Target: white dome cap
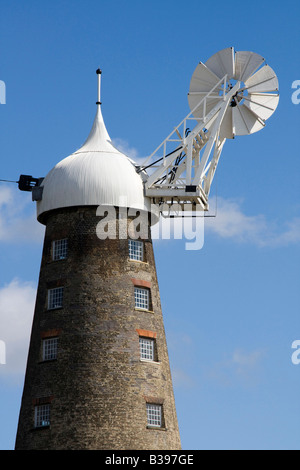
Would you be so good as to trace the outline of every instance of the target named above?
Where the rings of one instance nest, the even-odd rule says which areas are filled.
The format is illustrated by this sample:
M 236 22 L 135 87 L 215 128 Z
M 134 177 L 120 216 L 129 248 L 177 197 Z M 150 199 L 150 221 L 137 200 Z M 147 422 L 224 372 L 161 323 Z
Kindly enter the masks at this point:
M 59 162 L 47 175 L 41 184 L 43 188 L 42 199 L 37 202 L 37 219 L 43 223 L 45 213 L 57 209 L 82 206 L 110 206 L 125 207 L 150 212 L 151 206 L 150 199 L 144 196 L 143 180 L 141 174 L 137 173 L 134 162 L 115 148 L 112 144 L 104 123 L 99 100 L 97 104 L 97 111 L 91 132 L 82 147 L 68 157 Z

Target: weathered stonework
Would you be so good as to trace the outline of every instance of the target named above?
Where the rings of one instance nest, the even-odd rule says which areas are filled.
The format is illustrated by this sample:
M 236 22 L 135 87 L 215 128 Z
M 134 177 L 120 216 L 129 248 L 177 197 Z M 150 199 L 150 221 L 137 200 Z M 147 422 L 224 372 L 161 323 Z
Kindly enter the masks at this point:
M 145 262 L 128 260 L 128 239 L 100 240 L 96 234 L 96 226 L 100 219 L 96 215 L 96 206 L 61 210 L 48 214 L 38 289 L 15 449 L 107 449 L 111 450 L 140 449 L 149 450 L 180 449 L 180 441 L 164 327 L 151 237 L 144 241 Z M 139 281 L 151 291 L 151 311 L 135 310 L 134 287 Z M 147 428 L 146 403 L 162 404 L 163 410 L 163 423 L 161 428 Z M 44 403 L 51 403 L 50 426 L 34 429 L 34 406 Z M 140 361 L 139 336 L 155 338 L 155 362 Z M 58 336 L 58 354 L 56 360 L 42 361 L 42 339 Z M 68 238 L 68 255 L 66 259 L 52 262 L 51 251 L 52 241 Z M 63 307 L 58 309 L 48 310 L 47 298 L 48 290 L 55 287 L 64 287 Z

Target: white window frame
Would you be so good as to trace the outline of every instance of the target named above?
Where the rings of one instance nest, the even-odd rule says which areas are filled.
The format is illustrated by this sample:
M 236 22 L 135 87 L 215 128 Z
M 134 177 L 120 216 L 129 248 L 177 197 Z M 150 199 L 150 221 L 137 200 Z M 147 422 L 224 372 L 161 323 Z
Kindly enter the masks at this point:
M 135 302 L 135 308 L 138 309 L 145 310 L 149 310 L 150 302 L 150 289 L 146 288 L 135 286 L 134 290 Z
M 147 415 L 147 425 L 150 427 L 155 427 L 160 428 L 162 427 L 163 415 L 162 405 L 158 404 L 148 403 L 146 403 Z
M 59 288 L 48 289 L 48 310 L 54 310 L 52 309 L 62 308 L 63 304 L 63 301 L 64 287 L 57 287 Z
M 68 239 L 62 239 L 60 240 L 56 240 L 52 242 L 52 260 L 55 261 L 62 260 L 67 258 L 68 250 Z
M 129 259 L 135 261 L 139 261 L 143 262 L 144 260 L 144 244 L 142 241 L 129 239 L 128 242 L 129 255 Z
M 50 409 L 51 405 L 49 404 L 42 404 L 44 405 L 39 405 L 35 406 L 34 424 L 35 428 L 40 428 L 45 427 L 50 425 Z
M 145 361 L 150 361 L 154 362 L 155 360 L 155 339 L 151 338 L 148 338 L 140 336 L 139 338 L 140 352 L 140 360 Z
M 53 360 L 57 359 L 58 343 L 58 337 L 53 337 L 51 338 L 44 338 L 43 341 L 43 361 L 46 361 Z

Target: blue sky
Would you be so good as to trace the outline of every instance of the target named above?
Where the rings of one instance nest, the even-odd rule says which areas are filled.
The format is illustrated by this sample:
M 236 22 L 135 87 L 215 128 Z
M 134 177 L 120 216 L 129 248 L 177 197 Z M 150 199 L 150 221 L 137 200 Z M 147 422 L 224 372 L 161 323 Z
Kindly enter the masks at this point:
M 113 0 L 85 1 L 20 1 L 2 2 L 0 9 L 0 79 L 6 83 L 6 105 L 0 105 L 0 179 L 17 180 L 21 173 L 44 177 L 56 163 L 79 147 L 87 137 L 95 114 L 96 88 L 95 68 L 102 67 L 102 109 L 107 129 L 113 140 L 134 159 L 147 157 L 189 112 L 187 96 L 191 75 L 200 60 L 204 62 L 214 53 L 226 47 L 257 52 L 265 57 L 278 76 L 280 87 L 280 104 L 264 130 L 250 136 L 240 137 L 225 144 L 211 193 L 212 211 L 217 206 L 217 217 L 206 220 L 204 247 L 198 251 L 186 251 L 184 240 L 155 240 L 154 246 L 183 449 L 300 449 L 299 412 L 300 365 L 291 363 L 292 342 L 300 338 L 300 291 L 299 287 L 300 207 L 299 189 L 300 171 L 299 138 L 300 106 L 292 103 L 292 82 L 300 79 L 299 2 L 252 2 L 247 5 L 240 2 L 212 2 L 165 0 L 146 2 Z M 44 230 L 35 219 L 35 208 L 30 194 L 19 192 L 14 184 L 0 183 L 0 340 L 5 341 L 7 352 L 6 364 L 0 366 L 0 449 L 13 449 L 23 383 L 26 357 L 38 278 Z

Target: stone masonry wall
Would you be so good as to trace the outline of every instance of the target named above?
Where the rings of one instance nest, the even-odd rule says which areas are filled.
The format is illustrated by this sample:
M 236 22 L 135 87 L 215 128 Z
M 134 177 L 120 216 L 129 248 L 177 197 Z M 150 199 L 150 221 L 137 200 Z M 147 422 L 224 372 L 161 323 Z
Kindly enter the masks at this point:
M 144 262 L 128 260 L 128 239 L 112 239 L 100 240 L 96 235 L 96 226 L 100 219 L 96 215 L 96 208 L 74 208 L 51 213 L 47 220 L 39 283 L 16 443 L 16 449 L 137 449 L 180 449 L 180 441 L 167 348 L 151 237 L 144 242 L 145 256 Z M 163 419 L 162 428 L 147 428 L 146 403 L 162 404 Z M 141 334 L 155 339 L 155 362 L 140 361 L 139 338 Z M 150 289 L 151 302 L 149 311 L 135 310 L 134 287 L 139 284 Z M 34 429 L 34 406 L 48 402 L 51 406 L 50 425 Z M 42 338 L 58 336 L 58 349 L 57 360 L 42 361 Z M 47 303 L 48 288 L 64 287 L 63 307 L 49 311 Z M 53 261 L 51 255 L 52 240 L 68 239 L 68 255 L 66 259 Z

